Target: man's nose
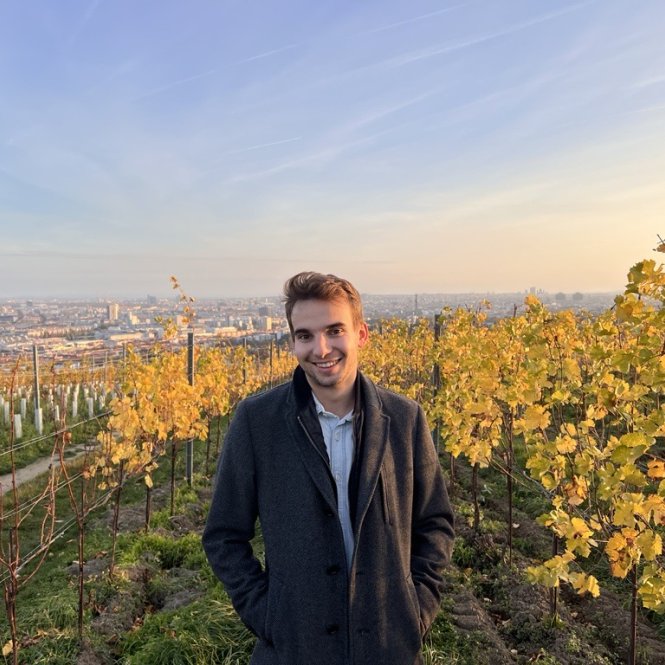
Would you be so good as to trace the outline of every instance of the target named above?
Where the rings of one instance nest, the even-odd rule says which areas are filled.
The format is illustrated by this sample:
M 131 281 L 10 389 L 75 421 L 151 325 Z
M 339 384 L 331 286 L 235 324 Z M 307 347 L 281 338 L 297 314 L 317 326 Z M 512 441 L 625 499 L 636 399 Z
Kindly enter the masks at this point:
M 315 339 L 315 350 L 316 354 L 320 357 L 325 357 L 330 351 L 330 345 L 326 335 L 318 335 Z

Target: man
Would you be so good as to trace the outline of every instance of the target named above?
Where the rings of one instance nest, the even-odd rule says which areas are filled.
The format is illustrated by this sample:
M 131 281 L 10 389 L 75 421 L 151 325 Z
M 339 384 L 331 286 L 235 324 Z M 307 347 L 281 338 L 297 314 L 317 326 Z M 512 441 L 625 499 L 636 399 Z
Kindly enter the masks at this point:
M 211 566 L 224 585 L 240 618 L 258 638 L 250 665 L 419 665 L 422 639 L 438 611 L 442 586 L 442 570 L 450 559 L 453 537 L 453 517 L 440 467 L 422 409 L 415 402 L 378 387 L 358 371 L 358 352 L 369 339 L 359 294 L 349 282 L 334 276 L 304 271 L 287 280 L 284 288 L 286 315 L 298 364 L 291 381 L 240 403 L 225 439 L 203 543 Z M 258 516 L 265 546 L 265 567 L 255 558 L 251 544 Z

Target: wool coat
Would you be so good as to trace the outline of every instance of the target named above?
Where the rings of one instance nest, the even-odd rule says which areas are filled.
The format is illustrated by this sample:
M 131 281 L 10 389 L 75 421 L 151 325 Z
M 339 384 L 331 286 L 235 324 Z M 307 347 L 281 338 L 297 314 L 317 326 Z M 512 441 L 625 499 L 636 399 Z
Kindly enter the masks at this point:
M 453 539 L 453 516 L 440 466 L 422 408 L 412 400 L 378 387 L 359 372 L 356 384 L 356 453 L 351 474 L 350 495 L 355 541 L 353 560 L 347 565 L 342 531 L 337 513 L 336 488 L 305 374 L 297 367 L 292 381 L 242 401 L 232 419 L 220 458 L 210 510 L 202 541 L 213 571 L 223 583 L 242 622 L 258 637 L 250 665 L 419 665 L 421 643 L 438 610 L 442 591 L 442 571 L 450 558 Z M 261 564 L 251 546 L 258 517 L 265 546 L 265 565 Z

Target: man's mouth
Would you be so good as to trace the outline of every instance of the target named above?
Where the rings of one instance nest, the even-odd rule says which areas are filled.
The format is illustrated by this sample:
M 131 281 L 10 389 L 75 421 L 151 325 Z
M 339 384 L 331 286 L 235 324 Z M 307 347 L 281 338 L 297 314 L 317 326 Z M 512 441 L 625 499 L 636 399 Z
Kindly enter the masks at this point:
M 335 359 L 335 360 L 321 362 L 317 362 L 313 363 L 319 368 L 324 369 L 330 368 L 337 364 L 341 359 Z

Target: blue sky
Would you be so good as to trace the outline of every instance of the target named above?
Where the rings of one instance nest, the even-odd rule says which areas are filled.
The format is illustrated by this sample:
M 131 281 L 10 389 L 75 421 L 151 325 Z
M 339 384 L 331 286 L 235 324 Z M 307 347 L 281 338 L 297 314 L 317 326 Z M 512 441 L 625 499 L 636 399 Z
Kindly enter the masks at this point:
M 187 292 L 195 296 L 274 295 L 288 276 L 305 268 L 333 272 L 354 280 L 361 291 L 379 293 L 514 291 L 534 286 L 552 291 L 607 291 L 621 289 L 629 266 L 648 255 L 665 229 L 665 4 L 658 0 L 597 0 L 373 1 L 143 0 L 35 0 L 0 4 L 0 296 L 122 296 L 169 293 L 169 275 L 176 274 Z

